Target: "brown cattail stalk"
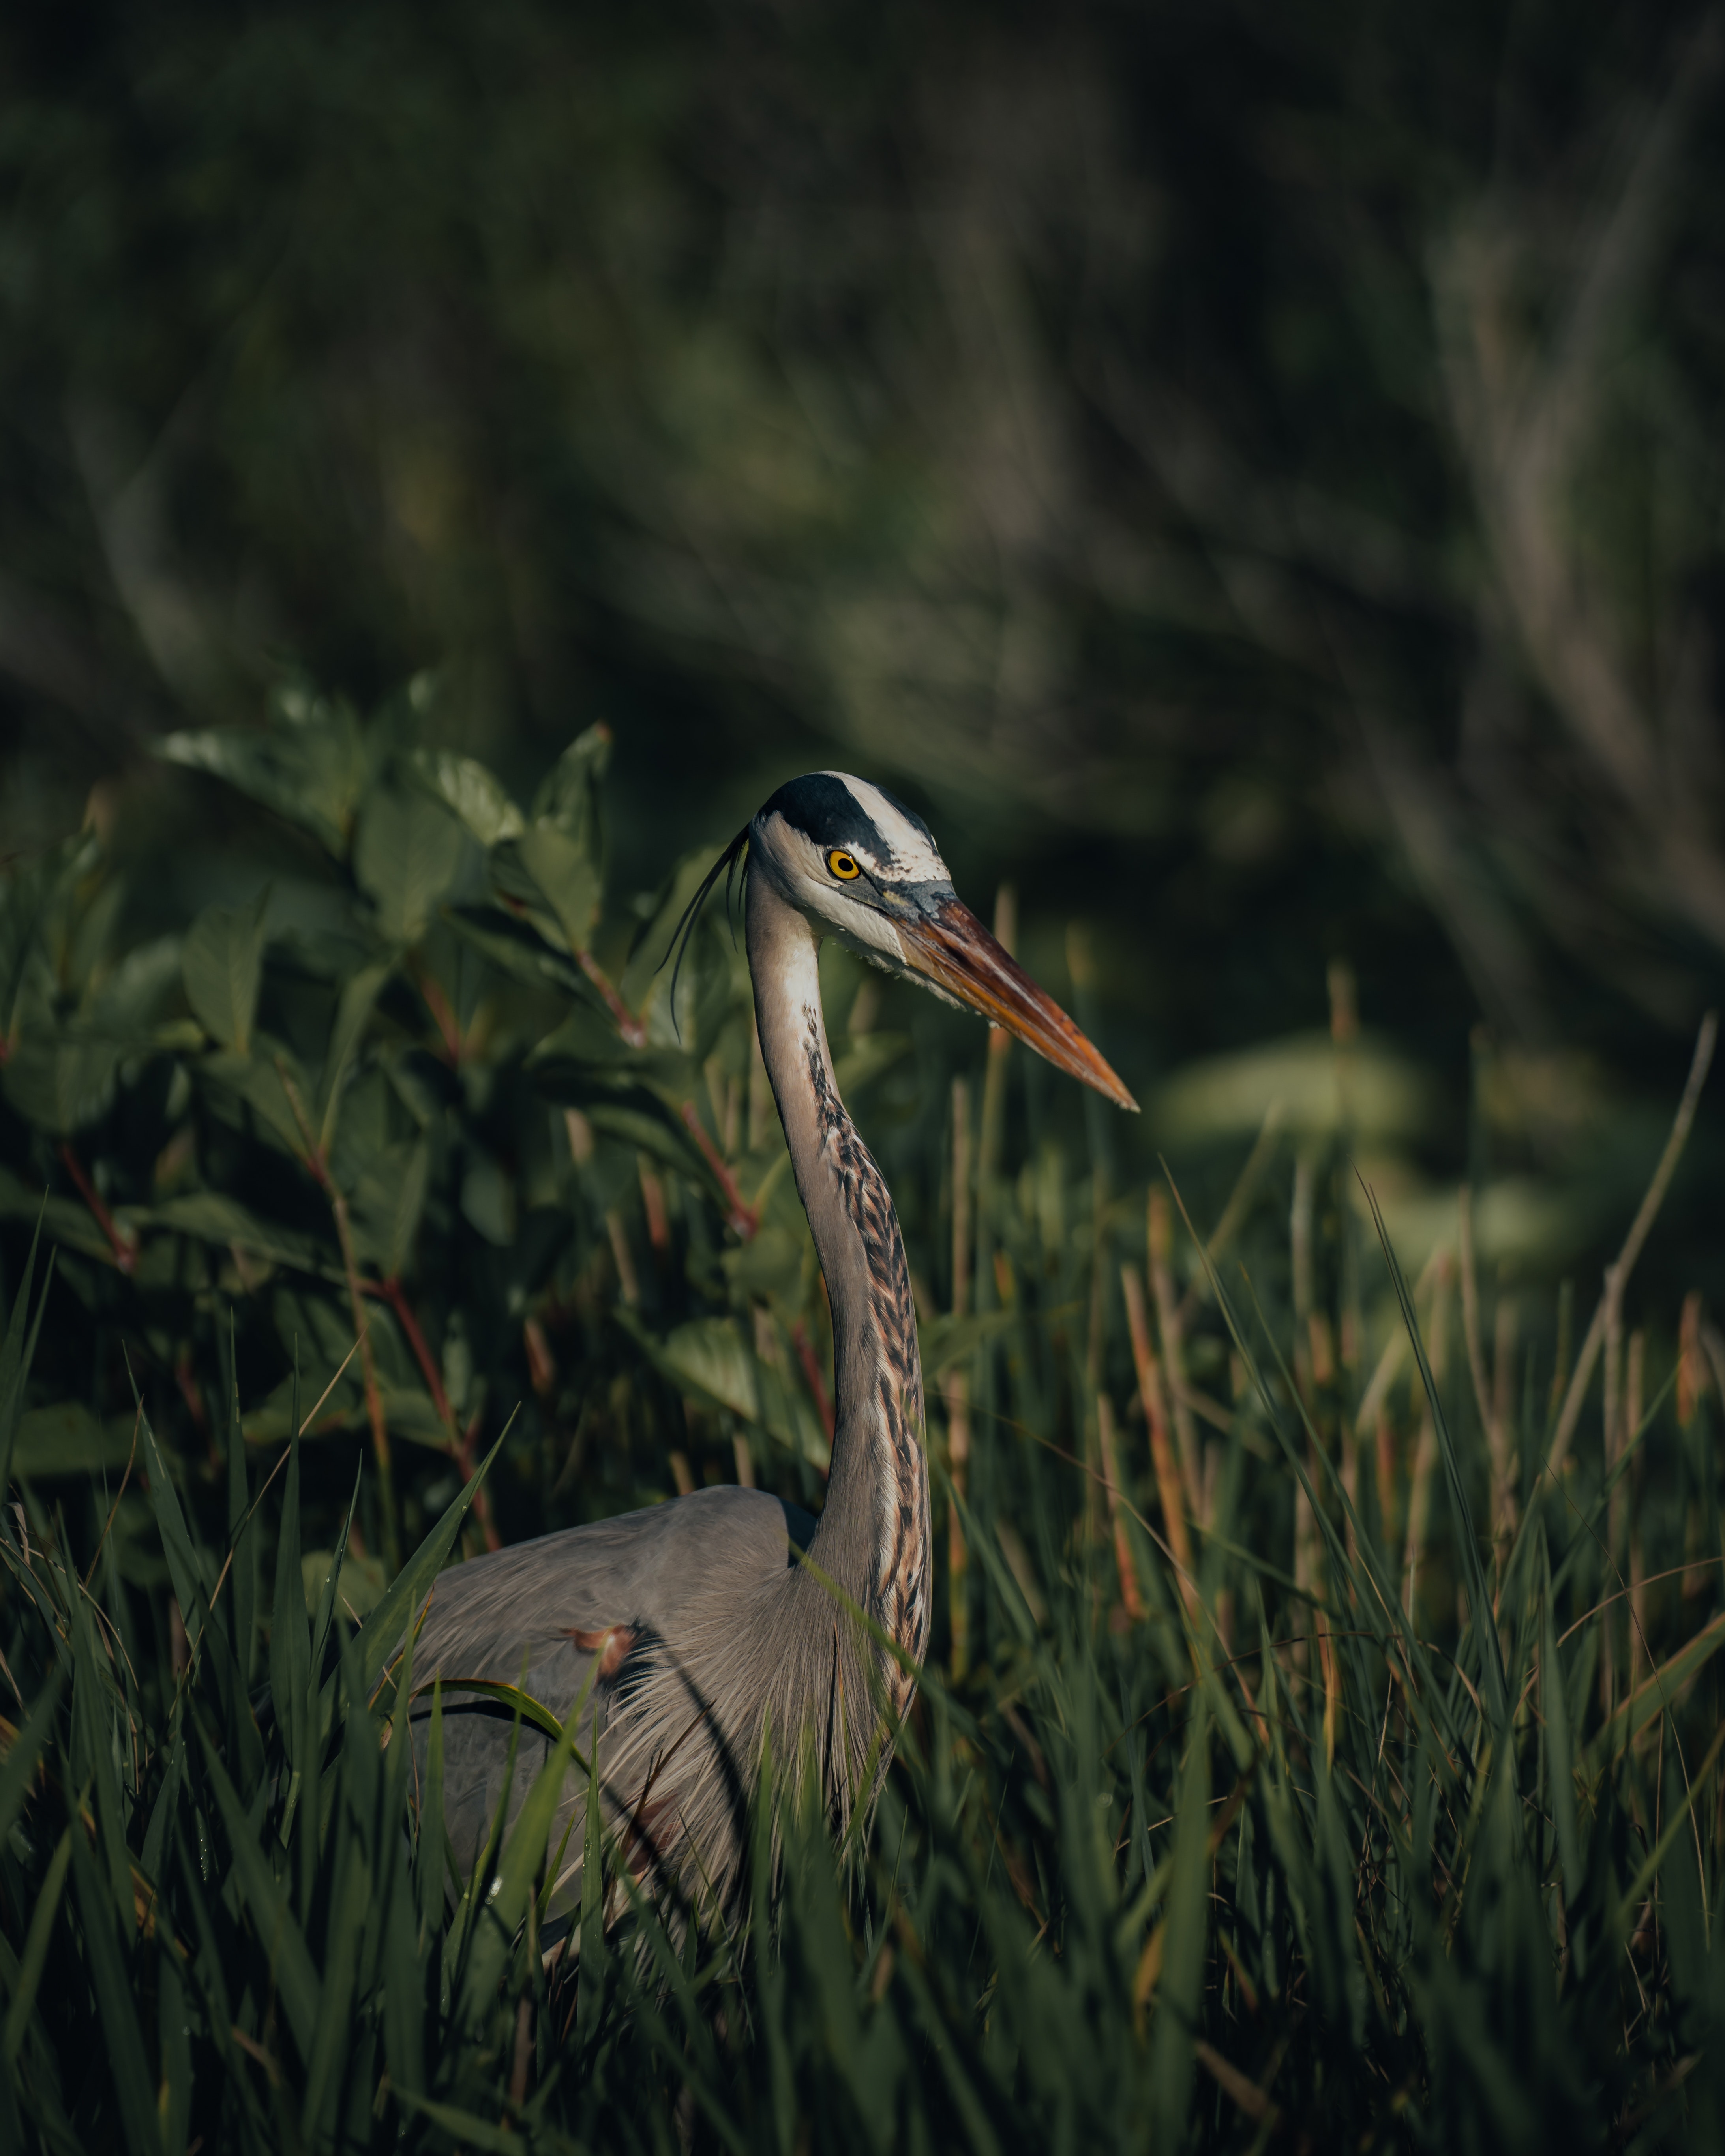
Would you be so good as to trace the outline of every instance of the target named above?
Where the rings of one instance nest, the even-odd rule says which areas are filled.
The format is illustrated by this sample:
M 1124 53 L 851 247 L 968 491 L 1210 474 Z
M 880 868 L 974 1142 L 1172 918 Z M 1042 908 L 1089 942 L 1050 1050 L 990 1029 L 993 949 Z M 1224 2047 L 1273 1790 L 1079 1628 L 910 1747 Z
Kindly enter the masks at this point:
M 1181 1597 L 1189 1612 L 1197 1604 L 1193 1558 L 1184 1490 L 1170 1432 L 1163 1374 L 1151 1344 L 1142 1285 L 1135 1267 L 1125 1265 L 1121 1276 L 1132 1354 L 1148 1430 L 1153 1466 L 1168 1545 L 1178 1573 Z
M 1148 1196 L 1147 1241 L 1152 1289 L 1155 1299 L 1163 1358 L 1189 1516 L 1200 1527 L 1205 1525 L 1203 1459 L 1195 1420 L 1187 1400 L 1182 1327 L 1172 1271 L 1172 1212 L 1165 1190 L 1153 1185 Z

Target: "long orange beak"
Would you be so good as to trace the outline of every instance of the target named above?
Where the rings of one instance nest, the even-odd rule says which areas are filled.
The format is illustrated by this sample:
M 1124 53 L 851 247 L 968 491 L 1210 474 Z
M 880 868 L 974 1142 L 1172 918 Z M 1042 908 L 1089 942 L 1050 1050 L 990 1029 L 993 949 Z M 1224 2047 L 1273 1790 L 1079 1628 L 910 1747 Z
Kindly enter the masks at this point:
M 893 919 L 907 965 L 938 992 L 971 1009 L 1023 1040 L 1055 1066 L 1078 1079 L 1122 1108 L 1137 1113 L 1138 1105 L 1096 1050 L 1060 1009 L 1029 978 L 977 917 L 955 897 L 940 901 L 930 913 Z

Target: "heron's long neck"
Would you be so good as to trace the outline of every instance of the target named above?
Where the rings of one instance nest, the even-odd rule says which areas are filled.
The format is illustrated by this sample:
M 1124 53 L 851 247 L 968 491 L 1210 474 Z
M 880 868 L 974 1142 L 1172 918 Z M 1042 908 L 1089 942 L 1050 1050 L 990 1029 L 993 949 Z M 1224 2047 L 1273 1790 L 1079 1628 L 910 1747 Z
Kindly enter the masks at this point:
M 834 1325 L 835 1424 L 828 1498 L 810 1556 L 918 1660 L 926 1650 L 928 1620 L 928 1484 L 923 1447 L 923 1403 L 912 1296 L 898 1223 L 886 1184 L 844 1109 L 833 1075 L 819 993 L 817 941 L 806 920 L 756 873 L 747 884 L 747 941 L 762 1057 L 776 1096 L 798 1186 L 828 1287 Z

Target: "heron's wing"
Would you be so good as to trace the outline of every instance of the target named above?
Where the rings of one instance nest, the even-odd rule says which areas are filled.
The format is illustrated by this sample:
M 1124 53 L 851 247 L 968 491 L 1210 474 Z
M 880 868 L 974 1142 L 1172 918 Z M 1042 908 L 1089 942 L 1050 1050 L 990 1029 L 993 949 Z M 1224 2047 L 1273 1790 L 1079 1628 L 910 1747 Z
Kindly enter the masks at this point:
M 427 1755 L 430 1682 L 444 1680 L 444 1820 L 459 1867 L 470 1871 L 503 1801 L 511 1821 L 549 1753 L 549 1738 L 490 1698 L 459 1693 L 461 1678 L 520 1685 L 561 1720 L 572 1710 L 598 1658 L 585 1728 L 601 1738 L 617 1688 L 629 1684 L 629 1653 L 639 1642 L 693 1670 L 741 1620 L 752 1600 L 783 1573 L 814 1532 L 810 1517 L 767 1494 L 726 1486 L 618 1518 L 564 1531 L 451 1568 L 439 1576 L 413 1654 L 415 1753 L 423 1772 Z M 511 1740 L 516 1745 L 514 1772 L 508 1771 Z M 579 1852 L 578 1830 L 568 1845 Z

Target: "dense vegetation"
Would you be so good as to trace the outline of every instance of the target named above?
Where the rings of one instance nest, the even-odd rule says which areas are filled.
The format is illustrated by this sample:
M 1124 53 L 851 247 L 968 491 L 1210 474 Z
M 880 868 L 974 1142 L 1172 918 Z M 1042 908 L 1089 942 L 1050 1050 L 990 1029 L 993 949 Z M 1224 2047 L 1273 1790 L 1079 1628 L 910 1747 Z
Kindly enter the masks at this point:
M 1717 2147 L 1725 2138 L 1720 1902 L 1723 1127 L 1705 1012 L 1725 998 L 1723 39 L 1712 0 L 1409 8 L 1370 1 L 662 6 L 16 2 L 0 23 L 0 2148 L 435 2148 Z M 834 764 L 887 783 L 928 814 L 957 877 L 1142 1098 L 1127 1120 L 923 996 L 823 960 L 839 1079 L 901 1210 L 922 1318 L 938 1543 L 932 1659 L 877 1815 L 850 1848 L 787 1815 L 779 1895 L 673 1957 L 645 1908 L 542 1959 L 525 1842 L 475 1881 L 446 1876 L 434 1787 L 410 1788 L 385 1635 L 443 1559 L 737 1477 L 820 1504 L 832 1386 L 825 1305 L 752 1039 L 742 957 L 711 907 L 670 1005 L 669 929 L 714 850 L 788 775 Z
M 424 682 L 372 718 L 290 687 L 264 731 L 175 734 L 164 753 L 302 834 L 293 872 L 141 945 L 93 830 L 13 868 L 0 901 L 9 1317 L 0 1365 L 4 1750 L 0 1772 L 0 1969 L 7 2143 L 53 2148 L 578 2148 L 1715 2147 L 1725 2118 L 1719 1645 L 1725 1641 L 1716 1428 L 1725 1353 L 1697 1301 L 1631 1325 L 1631 1272 L 1680 1155 L 1713 1041 L 1705 1028 L 1676 1126 L 1599 1305 L 1538 1311 L 1485 1262 L 1521 1199 L 1501 1178 L 1464 1186 L 1409 1282 L 1396 1270 L 1355 1161 L 1396 1145 L 1414 1077 L 1358 1029 L 1346 971 L 1333 973 L 1329 1035 L 1214 1070 L 1154 1104 L 1223 1203 L 1193 1232 L 1180 1178 L 1129 1183 L 1111 1161 L 1107 1126 L 999 1035 L 953 1076 L 946 1043 L 882 1033 L 875 989 L 835 957 L 826 983 L 842 1081 L 892 1168 L 922 1303 L 939 1541 L 937 1631 L 921 1697 L 870 1831 L 835 1852 L 820 1820 L 786 1815 L 779 1897 L 762 1855 L 747 1923 L 675 1948 L 647 1906 L 602 1925 L 598 1849 L 576 1934 L 542 1955 L 530 1824 L 464 1881 L 447 1864 L 436 1774 L 413 1787 L 398 1622 L 450 1553 L 737 1476 L 819 1503 L 831 1383 L 821 1289 L 752 1043 L 743 963 L 716 913 L 702 921 L 673 1007 L 660 957 L 704 855 L 637 903 L 604 892 L 602 731 L 576 740 L 523 808 L 478 763 L 418 743 Z

